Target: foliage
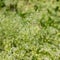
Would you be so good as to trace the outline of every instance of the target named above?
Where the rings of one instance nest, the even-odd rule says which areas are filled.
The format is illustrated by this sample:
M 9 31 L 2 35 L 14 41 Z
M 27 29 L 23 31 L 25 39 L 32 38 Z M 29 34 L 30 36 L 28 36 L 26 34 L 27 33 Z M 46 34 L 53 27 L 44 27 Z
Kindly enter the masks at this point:
M 0 0 L 0 60 L 60 60 L 60 0 Z

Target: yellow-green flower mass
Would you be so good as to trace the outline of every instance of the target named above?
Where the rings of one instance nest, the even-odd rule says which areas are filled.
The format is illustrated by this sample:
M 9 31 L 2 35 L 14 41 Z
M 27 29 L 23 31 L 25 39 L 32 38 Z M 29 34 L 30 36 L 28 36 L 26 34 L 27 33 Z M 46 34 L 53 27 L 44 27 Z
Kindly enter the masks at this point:
M 60 0 L 0 0 L 0 60 L 60 60 Z

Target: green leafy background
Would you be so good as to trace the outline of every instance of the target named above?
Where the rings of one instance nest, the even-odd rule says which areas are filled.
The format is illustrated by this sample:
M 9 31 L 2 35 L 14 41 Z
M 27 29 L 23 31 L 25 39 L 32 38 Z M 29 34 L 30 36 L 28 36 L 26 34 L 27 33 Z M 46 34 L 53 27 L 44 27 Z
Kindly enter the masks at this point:
M 0 60 L 60 60 L 60 0 L 0 0 Z

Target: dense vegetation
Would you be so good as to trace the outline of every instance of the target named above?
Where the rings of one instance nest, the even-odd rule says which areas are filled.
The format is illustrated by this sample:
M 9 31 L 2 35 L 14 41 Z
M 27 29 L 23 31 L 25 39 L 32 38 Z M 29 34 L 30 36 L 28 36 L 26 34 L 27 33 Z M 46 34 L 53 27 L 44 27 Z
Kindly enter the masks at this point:
M 0 60 L 60 60 L 60 0 L 0 0 Z

